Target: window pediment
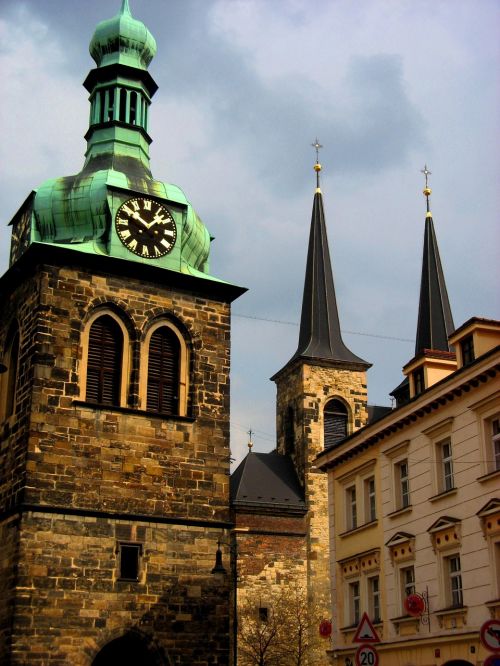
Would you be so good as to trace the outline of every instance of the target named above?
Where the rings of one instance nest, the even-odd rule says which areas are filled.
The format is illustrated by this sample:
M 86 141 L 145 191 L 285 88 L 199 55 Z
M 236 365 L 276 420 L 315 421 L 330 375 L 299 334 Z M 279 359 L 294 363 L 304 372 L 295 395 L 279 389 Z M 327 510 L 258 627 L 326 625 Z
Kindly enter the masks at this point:
M 397 563 L 415 559 L 415 536 L 405 532 L 397 532 L 385 544 L 389 549 L 392 562 Z
M 492 498 L 476 515 L 480 518 L 484 535 L 487 536 L 495 536 L 500 534 L 500 499 L 496 498 Z
M 427 530 L 430 535 L 434 550 L 439 551 L 445 550 L 449 548 L 455 548 L 461 544 L 461 521 L 455 518 L 444 516 L 440 518 Z

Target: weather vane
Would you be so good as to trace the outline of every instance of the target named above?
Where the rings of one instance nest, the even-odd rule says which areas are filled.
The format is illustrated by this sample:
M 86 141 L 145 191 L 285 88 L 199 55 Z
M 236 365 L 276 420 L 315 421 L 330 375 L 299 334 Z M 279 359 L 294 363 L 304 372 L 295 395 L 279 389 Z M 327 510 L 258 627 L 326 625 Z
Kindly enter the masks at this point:
M 428 176 L 432 174 L 428 168 L 426 164 L 425 164 L 423 169 L 421 171 L 425 176 L 425 186 L 427 190 L 428 188 Z
M 429 198 L 432 192 L 432 191 L 428 184 L 428 176 L 432 174 L 425 163 L 424 168 L 420 171 L 425 175 L 425 187 L 423 193 L 426 198 L 427 212 L 430 216 L 430 211 Z
M 323 146 L 319 143 L 317 137 L 315 140 L 315 143 L 311 144 L 312 147 L 315 148 L 316 152 L 316 163 L 319 163 L 319 151 Z
M 250 453 L 253 447 L 252 435 L 254 434 L 251 428 L 250 429 L 247 434 L 249 435 L 249 439 L 248 444 L 249 451 Z

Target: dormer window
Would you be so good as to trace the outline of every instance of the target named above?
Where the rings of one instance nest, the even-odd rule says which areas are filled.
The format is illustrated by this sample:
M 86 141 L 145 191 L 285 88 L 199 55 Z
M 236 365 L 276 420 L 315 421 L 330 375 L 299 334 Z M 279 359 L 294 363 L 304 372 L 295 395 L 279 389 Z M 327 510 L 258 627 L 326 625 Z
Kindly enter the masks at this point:
M 414 394 L 417 395 L 421 394 L 425 390 L 424 375 L 424 369 L 421 367 L 414 371 L 413 375 L 414 387 Z
M 473 340 L 473 336 L 469 335 L 461 341 L 460 345 L 461 349 L 462 357 L 462 362 L 463 366 L 467 365 L 471 363 L 475 360 L 474 347 Z

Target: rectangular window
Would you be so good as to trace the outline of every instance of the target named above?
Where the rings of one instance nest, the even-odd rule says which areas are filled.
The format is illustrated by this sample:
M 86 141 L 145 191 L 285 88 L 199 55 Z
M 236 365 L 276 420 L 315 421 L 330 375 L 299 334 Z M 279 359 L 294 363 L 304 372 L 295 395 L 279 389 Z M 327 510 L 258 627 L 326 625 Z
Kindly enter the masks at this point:
M 452 442 L 448 439 L 438 443 L 438 454 L 440 458 L 441 477 L 440 480 L 440 492 L 445 492 L 454 488 L 453 465 L 451 443 Z
M 133 581 L 137 581 L 139 577 L 140 563 L 140 558 L 142 550 L 142 544 L 129 544 L 121 543 L 118 545 L 119 563 L 119 579 Z
M 354 485 L 346 489 L 346 508 L 347 530 L 351 530 L 357 528 L 357 512 L 356 489 Z
M 463 606 L 462 581 L 460 559 L 459 555 L 453 555 L 445 559 L 446 572 L 448 579 L 448 590 L 450 605 L 453 607 L 459 607 Z
M 491 421 L 491 436 L 493 459 L 493 471 L 500 470 L 500 417 L 494 417 Z
M 414 371 L 413 375 L 415 396 L 423 392 L 425 388 L 424 377 L 424 372 L 423 368 L 419 368 L 418 370 Z
M 404 602 L 407 597 L 411 594 L 415 594 L 415 575 L 413 566 L 408 566 L 410 567 L 405 567 L 400 570 L 400 583 L 402 602 L 402 608 L 404 613 Z
M 409 482 L 409 475 L 408 460 L 405 459 L 397 463 L 396 468 L 396 488 L 398 493 L 397 504 L 398 504 L 397 508 L 399 509 L 408 507 L 410 505 Z
M 358 580 L 349 584 L 349 625 L 353 626 L 358 624 L 360 620 L 360 584 Z
M 370 616 L 373 622 L 379 622 L 381 618 L 380 613 L 380 590 L 379 579 L 378 575 L 373 577 L 369 578 L 368 582 L 369 586 L 369 604 Z
M 258 612 L 259 620 L 262 622 L 267 622 L 268 620 L 268 608 L 266 607 L 259 607 Z
M 464 366 L 472 363 L 475 359 L 473 340 L 473 336 L 471 335 L 462 340 L 460 344 L 462 356 L 462 362 Z
M 376 508 L 375 485 L 375 481 L 374 477 L 370 477 L 364 481 L 365 507 L 365 522 L 371 522 L 376 520 Z

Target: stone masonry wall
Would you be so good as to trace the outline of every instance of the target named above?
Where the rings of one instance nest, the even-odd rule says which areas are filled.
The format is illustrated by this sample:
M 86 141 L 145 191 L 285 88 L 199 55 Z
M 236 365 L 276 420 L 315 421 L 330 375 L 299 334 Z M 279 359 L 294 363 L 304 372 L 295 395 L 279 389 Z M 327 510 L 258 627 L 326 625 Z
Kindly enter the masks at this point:
M 15 415 L 1 425 L 0 493 L 3 536 L 9 519 L 19 526 L 1 556 L 2 598 L 0 602 L 0 650 L 8 650 L 6 628 L 12 619 L 12 663 L 45 664 L 91 664 L 97 650 L 132 627 L 158 640 L 172 664 L 227 664 L 229 587 L 211 575 L 218 540 L 229 520 L 229 410 L 230 304 L 203 295 L 135 278 L 124 278 L 67 267 L 42 266 L 9 294 L 2 294 L 4 316 L 0 328 L 7 328 L 16 315 L 21 335 L 20 369 Z M 167 418 L 139 410 L 137 401 L 141 340 L 149 324 L 161 317 L 174 319 L 185 334 L 191 357 L 190 374 L 189 416 Z M 127 406 L 98 408 L 80 400 L 82 360 L 81 333 L 89 316 L 97 307 L 109 307 L 120 314 L 129 332 L 132 347 Z M 144 578 L 138 583 L 123 583 L 116 579 L 116 544 L 128 536 L 143 543 Z M 200 634 L 207 638 L 200 646 Z
M 171 665 L 200 666 L 228 663 L 228 584 L 211 574 L 220 530 L 155 524 L 27 512 L 19 524 L 21 556 L 18 570 L 17 595 L 13 625 L 12 666 L 55 664 L 70 666 L 90 666 L 94 657 L 105 644 L 127 631 L 136 631 L 152 641 L 166 663 Z M 142 542 L 139 582 L 119 581 L 117 547 L 119 541 Z
M 303 484 L 307 510 L 307 582 L 310 602 L 327 619 L 331 614 L 328 497 L 327 476 L 315 468 L 314 460 L 324 445 L 323 422 L 323 412 L 326 402 L 333 398 L 340 398 L 348 407 L 350 415 L 349 428 L 350 433 L 363 426 L 367 418 L 366 405 L 367 401 L 366 372 L 341 367 L 305 363 L 301 362 L 286 369 L 277 379 L 277 426 L 278 452 L 286 451 L 286 435 L 289 406 L 293 409 L 294 452 L 292 456 L 300 479 Z M 316 657 L 318 664 L 325 663 L 325 654 L 318 652 Z

